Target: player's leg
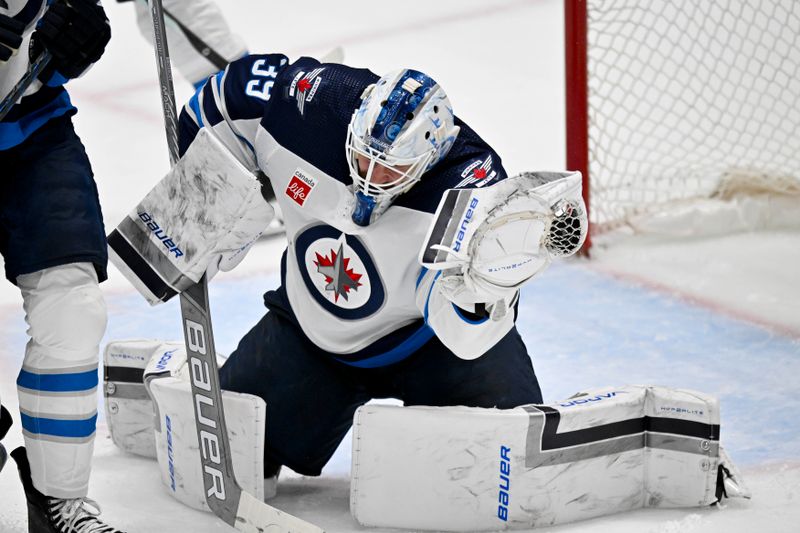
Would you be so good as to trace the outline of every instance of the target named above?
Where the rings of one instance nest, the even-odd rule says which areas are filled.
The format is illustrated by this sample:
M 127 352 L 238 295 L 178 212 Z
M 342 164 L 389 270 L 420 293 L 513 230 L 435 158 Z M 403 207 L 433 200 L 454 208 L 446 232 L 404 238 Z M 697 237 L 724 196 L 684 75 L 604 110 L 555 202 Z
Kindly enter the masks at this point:
M 515 327 L 490 350 L 479 358 L 472 360 L 463 360 L 454 355 L 435 337 L 410 358 L 398 365 L 397 374 L 393 380 L 397 395 L 407 405 L 423 405 L 438 406 L 461 405 L 472 407 L 512 408 L 521 405 L 542 402 L 541 390 L 526 348 Z
M 249 393 L 262 397 L 266 403 L 265 477 L 273 476 L 280 464 L 304 475 L 318 475 L 350 428 L 355 410 L 371 398 L 349 377 L 350 368 L 338 363 L 311 343 L 294 324 L 274 311 L 270 311 L 245 336 L 220 370 L 221 387 L 225 390 Z
M 30 459 L 33 483 L 42 494 L 62 498 L 85 497 L 87 492 L 97 413 L 98 347 L 106 327 L 106 309 L 93 266 L 87 263 L 73 263 L 18 276 L 17 281 L 22 293 L 30 338 L 27 345 L 22 369 L 17 380 L 23 434 Z
M 106 326 L 106 307 L 98 284 L 106 275 L 106 253 L 104 231 L 97 193 L 88 159 L 68 117 L 59 117 L 45 124 L 24 142 L 2 156 L 13 162 L 13 170 L 2 182 L 2 247 L 8 279 L 18 285 L 22 293 L 29 337 L 22 368 L 17 381 L 22 427 L 26 448 L 11 452 L 18 464 L 28 500 L 29 524 L 33 529 L 59 532 L 72 517 L 79 523 L 102 525 L 85 507 L 96 423 L 98 348 Z

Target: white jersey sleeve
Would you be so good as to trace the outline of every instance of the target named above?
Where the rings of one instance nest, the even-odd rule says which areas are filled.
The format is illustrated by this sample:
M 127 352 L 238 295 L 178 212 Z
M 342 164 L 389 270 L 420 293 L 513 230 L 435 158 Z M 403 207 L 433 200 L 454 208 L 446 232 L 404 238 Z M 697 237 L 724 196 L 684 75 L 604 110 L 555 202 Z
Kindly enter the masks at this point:
M 171 59 L 182 76 L 195 86 L 211 75 L 225 68 L 228 63 L 247 54 L 247 46 L 240 36 L 232 32 L 216 3 L 210 0 L 162 0 L 165 13 L 165 23 Z M 135 1 L 137 22 L 143 36 L 152 44 L 153 40 L 153 30 L 150 10 L 146 0 Z
M 442 343 L 461 359 L 475 359 L 484 354 L 505 336 L 514 327 L 515 313 L 511 311 L 507 312 L 500 318 L 496 320 L 480 305 L 471 310 L 466 310 L 457 306 L 445 296 L 441 289 L 440 281 L 442 272 L 423 269 L 416 284 L 416 305 L 422 313 L 426 324 L 431 328 Z M 516 294 L 508 306 L 512 308 L 517 298 Z

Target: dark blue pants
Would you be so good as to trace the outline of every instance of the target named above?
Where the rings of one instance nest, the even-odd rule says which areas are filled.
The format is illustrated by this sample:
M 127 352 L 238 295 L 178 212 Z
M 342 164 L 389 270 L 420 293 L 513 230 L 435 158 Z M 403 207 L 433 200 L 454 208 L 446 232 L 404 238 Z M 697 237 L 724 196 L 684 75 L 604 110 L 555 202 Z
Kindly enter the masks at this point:
M 265 475 L 271 475 L 281 464 L 303 475 L 318 475 L 350 428 L 355 410 L 373 398 L 398 398 L 406 405 L 491 407 L 508 408 L 543 401 L 530 358 L 515 328 L 482 357 L 470 361 L 459 359 L 435 337 L 409 358 L 389 366 L 372 369 L 362 369 L 339 362 L 310 342 L 295 324 L 271 310 L 241 340 L 237 348 L 220 370 L 221 387 L 226 390 L 248 393 L 262 397 L 267 405 L 266 420 Z
M 89 262 L 94 264 L 101 282 L 107 278 L 107 252 L 104 226 L 93 174 L 82 143 L 75 133 L 69 115 L 51 119 L 20 144 L 7 150 L 0 150 L 0 249 L 5 261 L 6 277 L 14 284 L 18 275 L 32 273 L 46 268 L 77 262 Z

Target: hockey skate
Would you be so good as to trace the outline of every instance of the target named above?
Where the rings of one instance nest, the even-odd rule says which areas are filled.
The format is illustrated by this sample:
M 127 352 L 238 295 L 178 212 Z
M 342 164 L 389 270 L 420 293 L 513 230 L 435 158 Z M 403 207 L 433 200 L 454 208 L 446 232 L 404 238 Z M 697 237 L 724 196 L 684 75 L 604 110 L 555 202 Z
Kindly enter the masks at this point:
M 0 441 L 5 436 L 12 423 L 11 417 L 8 411 L 4 407 L 0 406 Z M 3 468 L 7 459 L 7 454 L 5 449 L 0 442 L 0 472 Z
M 62 499 L 45 496 L 34 487 L 31 478 L 31 472 L 25 448 L 20 447 L 11 452 L 11 456 L 16 462 L 24 488 L 27 502 L 28 514 L 28 533 L 125 533 L 113 527 L 106 524 L 98 518 L 101 511 L 99 505 L 89 498 Z

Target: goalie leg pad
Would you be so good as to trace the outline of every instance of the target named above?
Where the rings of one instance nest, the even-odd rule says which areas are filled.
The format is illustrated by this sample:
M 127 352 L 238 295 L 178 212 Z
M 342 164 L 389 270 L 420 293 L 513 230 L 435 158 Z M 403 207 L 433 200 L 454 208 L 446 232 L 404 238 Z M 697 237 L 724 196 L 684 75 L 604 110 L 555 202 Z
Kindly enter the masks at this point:
M 110 259 L 149 302 L 155 304 L 165 301 L 199 281 L 205 272 L 210 279 L 218 270 L 229 270 L 238 264 L 272 219 L 274 211 L 261 195 L 261 183 L 204 127 L 182 158 L 108 237 Z
M 156 449 L 153 431 L 154 427 L 154 414 L 153 403 L 146 389 L 143 379 L 145 369 L 151 360 L 158 366 L 165 367 L 172 355 L 183 348 L 183 343 L 141 339 L 110 341 L 106 346 L 104 354 L 104 400 L 108 427 L 114 444 L 125 452 L 152 458 L 156 458 Z
M 555 404 L 526 406 L 508 410 L 450 407 L 446 408 L 367 405 L 357 411 L 354 424 L 351 511 L 355 519 L 364 526 L 425 530 L 464 531 L 531 528 L 570 522 L 642 507 L 681 507 L 714 504 L 720 460 L 718 401 L 700 393 L 655 387 L 628 386 L 594 390 Z
M 172 496 L 192 508 L 210 511 L 206 505 L 197 434 L 194 425 L 194 412 L 185 347 L 182 342 L 137 339 L 113 341 L 106 346 L 104 357 L 105 367 L 105 403 L 109 429 L 114 444 L 126 452 L 158 459 L 162 480 Z M 242 488 L 260 499 L 264 496 L 263 457 L 266 406 L 263 399 L 253 395 L 223 391 L 224 408 L 231 448 L 234 472 Z M 225 361 L 220 357 L 217 364 L 221 365 Z
M 206 441 L 201 448 L 198 439 L 195 418 L 195 401 L 189 381 L 190 377 L 185 349 L 181 347 L 170 356 L 168 363 L 159 363 L 157 352 L 145 372 L 145 382 L 155 407 L 155 433 L 156 453 L 161 472 L 161 477 L 168 493 L 179 501 L 195 509 L 208 511 L 200 453 L 218 453 L 220 447 Z M 234 474 L 243 491 L 250 494 L 260 501 L 264 499 L 264 454 L 266 405 L 263 399 L 250 394 L 222 391 L 223 406 Z

